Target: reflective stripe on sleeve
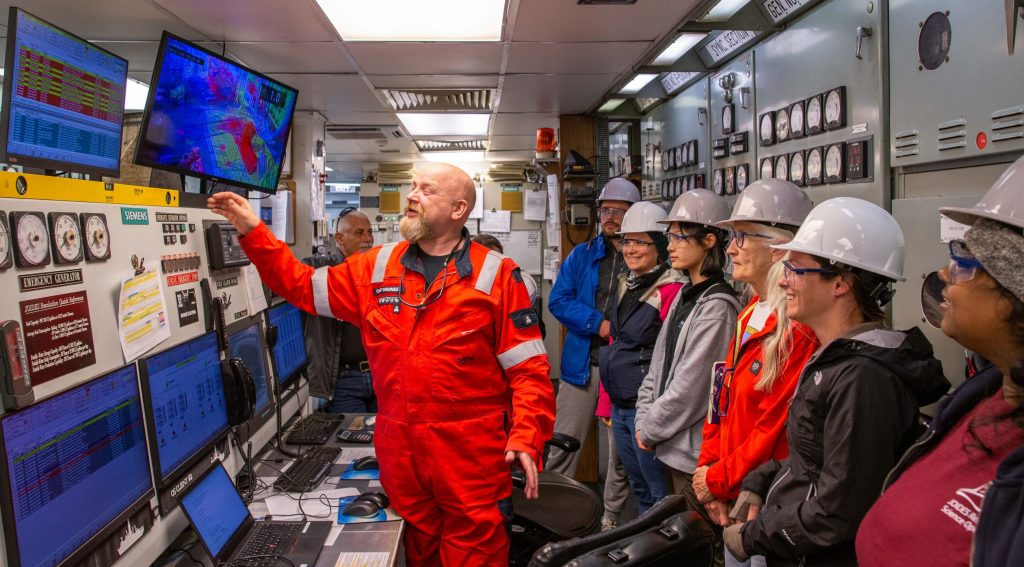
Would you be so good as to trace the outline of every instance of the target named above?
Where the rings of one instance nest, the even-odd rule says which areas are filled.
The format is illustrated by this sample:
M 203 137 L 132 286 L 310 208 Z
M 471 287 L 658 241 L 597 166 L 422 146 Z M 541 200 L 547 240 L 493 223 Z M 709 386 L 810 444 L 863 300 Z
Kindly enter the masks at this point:
M 329 304 L 328 287 L 328 267 L 324 266 L 316 269 L 313 273 L 311 279 L 314 306 L 318 315 L 325 317 L 334 317 Z
M 537 355 L 546 355 L 546 350 L 542 340 L 538 339 L 522 343 L 498 355 L 497 359 L 504 370 L 507 370 Z
M 490 295 L 495 280 L 502 260 L 505 256 L 493 251 L 489 251 L 485 260 L 476 281 L 475 288 L 485 294 Z
M 383 245 L 377 255 L 375 261 L 372 276 L 372 283 L 379 283 L 383 282 L 388 263 L 394 249 L 399 244 L 396 242 Z

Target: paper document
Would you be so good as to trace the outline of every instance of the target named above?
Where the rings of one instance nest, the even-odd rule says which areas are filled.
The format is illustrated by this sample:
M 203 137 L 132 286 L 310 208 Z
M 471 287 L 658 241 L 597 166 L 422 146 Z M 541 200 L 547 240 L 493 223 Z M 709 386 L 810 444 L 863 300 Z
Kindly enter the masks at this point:
M 246 291 L 250 316 L 254 315 L 264 310 L 268 307 L 266 296 L 260 276 L 255 266 L 251 264 L 241 267 L 241 271 Z
M 118 333 L 125 361 L 130 362 L 171 336 L 160 276 L 154 269 L 140 275 L 127 278 L 122 281 L 118 306 Z
M 484 212 L 483 217 L 480 223 L 480 233 L 506 233 L 511 231 L 511 211 L 499 211 L 493 210 Z
M 554 282 L 557 276 L 560 260 L 560 256 L 557 250 L 551 250 L 549 249 L 544 252 L 543 278 L 548 280 Z
M 545 221 L 547 210 L 548 192 L 537 190 L 528 190 L 523 193 L 525 202 L 523 214 L 525 220 L 538 221 Z
M 386 552 L 343 552 L 340 555 L 334 567 L 390 567 L 391 563 L 390 558 L 390 553 Z
M 477 186 L 475 190 L 476 192 L 476 199 L 474 207 L 468 218 L 471 219 L 481 219 L 483 216 L 483 211 L 484 191 L 481 186 Z

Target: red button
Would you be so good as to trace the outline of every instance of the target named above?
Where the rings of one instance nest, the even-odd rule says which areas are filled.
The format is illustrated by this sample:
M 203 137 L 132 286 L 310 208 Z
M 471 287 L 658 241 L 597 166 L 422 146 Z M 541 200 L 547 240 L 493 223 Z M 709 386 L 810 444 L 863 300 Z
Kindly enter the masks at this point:
M 987 136 L 984 132 L 979 132 L 976 137 L 976 144 L 979 150 L 983 150 L 987 145 L 988 141 Z

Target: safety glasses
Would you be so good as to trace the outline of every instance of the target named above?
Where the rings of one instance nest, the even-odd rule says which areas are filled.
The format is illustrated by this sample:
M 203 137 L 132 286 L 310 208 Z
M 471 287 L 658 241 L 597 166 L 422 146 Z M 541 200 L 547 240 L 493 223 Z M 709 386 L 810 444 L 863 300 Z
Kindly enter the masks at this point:
M 834 270 L 823 268 L 804 268 L 798 267 L 787 261 L 782 262 L 785 269 L 784 276 L 787 285 L 791 287 L 795 286 L 797 281 L 797 276 L 802 277 L 807 274 L 836 275 L 839 273 Z
M 774 237 L 755 233 L 751 233 L 735 230 L 729 230 L 729 238 L 730 242 L 735 242 L 737 248 L 743 248 L 748 238 L 752 237 L 764 239 L 771 239 Z
M 636 239 L 625 239 L 625 238 L 621 240 L 621 245 L 623 248 L 630 247 L 634 247 L 642 249 L 646 249 L 649 247 L 654 246 L 655 243 Z
M 983 268 L 981 262 L 969 251 L 965 242 L 959 239 L 949 242 L 949 252 L 950 260 L 948 268 L 949 274 L 950 284 L 954 285 L 968 281 L 974 278 L 979 268 Z
M 625 214 L 626 210 L 610 207 L 600 207 L 596 209 L 598 216 L 603 217 L 607 217 L 622 218 Z
M 689 235 L 681 233 L 669 232 L 665 233 L 668 238 L 670 242 L 682 243 L 690 239 L 700 239 L 705 235 L 697 234 L 693 234 Z

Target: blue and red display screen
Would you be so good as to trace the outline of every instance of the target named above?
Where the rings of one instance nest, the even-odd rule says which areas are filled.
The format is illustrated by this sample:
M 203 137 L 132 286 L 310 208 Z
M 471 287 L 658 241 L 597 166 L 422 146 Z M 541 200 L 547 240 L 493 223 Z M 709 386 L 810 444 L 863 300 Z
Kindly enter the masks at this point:
M 140 164 L 266 192 L 275 192 L 297 97 L 296 90 L 225 59 L 165 32 L 147 106 L 135 161 Z

